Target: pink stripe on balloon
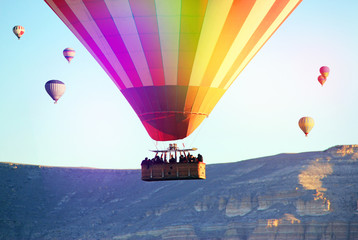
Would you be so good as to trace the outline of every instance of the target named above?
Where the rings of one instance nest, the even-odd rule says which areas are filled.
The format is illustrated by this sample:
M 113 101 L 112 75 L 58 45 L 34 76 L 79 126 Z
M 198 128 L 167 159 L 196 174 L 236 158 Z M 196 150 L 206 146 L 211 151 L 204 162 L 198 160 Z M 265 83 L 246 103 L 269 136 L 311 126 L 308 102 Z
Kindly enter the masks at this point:
M 113 80 L 119 87 L 120 89 L 124 89 L 126 88 L 121 79 L 108 60 L 104 55 L 92 38 L 88 33 L 84 27 L 80 22 L 66 2 L 65 0 L 54 0 L 53 2 L 59 9 L 72 25 L 81 36 L 87 44 L 92 50 L 96 55 L 98 59 L 102 62 L 103 65 L 114 79 Z M 49 4 L 48 5 L 51 7 Z
M 135 1 L 131 0 L 129 1 L 132 11 L 142 46 L 144 52 L 147 60 L 148 65 L 152 78 L 154 87 L 155 86 L 165 85 L 165 81 L 164 74 L 161 51 L 160 41 L 154 0 L 145 0 Z
M 93 19 L 104 36 L 128 76 L 132 83 L 134 87 L 139 87 L 143 86 L 134 64 L 126 47 L 124 43 L 109 11 L 105 2 L 99 1 L 91 2 L 93 1 L 84 1 L 84 4 L 90 13 Z

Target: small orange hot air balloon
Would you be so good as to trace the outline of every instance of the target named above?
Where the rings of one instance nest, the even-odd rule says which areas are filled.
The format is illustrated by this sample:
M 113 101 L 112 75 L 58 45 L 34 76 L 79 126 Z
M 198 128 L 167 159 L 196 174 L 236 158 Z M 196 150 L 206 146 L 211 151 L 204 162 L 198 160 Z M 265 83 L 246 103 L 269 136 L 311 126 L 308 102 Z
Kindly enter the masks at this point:
M 321 74 L 318 78 L 319 83 L 323 86 L 327 79 L 323 76 Z
M 313 118 L 309 117 L 302 117 L 299 121 L 298 123 L 300 128 L 301 128 L 301 129 L 305 134 L 307 136 L 309 132 L 310 132 L 314 125 L 314 121 Z
M 323 66 L 320 68 L 320 72 L 323 77 L 326 78 L 328 77 L 330 71 L 329 67 L 325 66 Z

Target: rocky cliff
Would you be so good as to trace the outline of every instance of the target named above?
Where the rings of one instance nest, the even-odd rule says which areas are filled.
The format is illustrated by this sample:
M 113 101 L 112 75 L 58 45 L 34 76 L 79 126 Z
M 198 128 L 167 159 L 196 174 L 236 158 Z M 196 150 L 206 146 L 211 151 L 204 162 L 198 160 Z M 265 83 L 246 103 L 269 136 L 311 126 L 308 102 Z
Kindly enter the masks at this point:
M 358 239 L 358 144 L 332 147 L 325 151 L 294 154 L 284 154 L 232 163 L 211 165 L 207 165 L 207 180 L 155 182 L 141 182 L 139 170 L 111 170 L 49 167 L 4 163 L 0 163 L 0 239 L 186 239 L 236 239 L 240 240 L 279 239 L 301 240 Z

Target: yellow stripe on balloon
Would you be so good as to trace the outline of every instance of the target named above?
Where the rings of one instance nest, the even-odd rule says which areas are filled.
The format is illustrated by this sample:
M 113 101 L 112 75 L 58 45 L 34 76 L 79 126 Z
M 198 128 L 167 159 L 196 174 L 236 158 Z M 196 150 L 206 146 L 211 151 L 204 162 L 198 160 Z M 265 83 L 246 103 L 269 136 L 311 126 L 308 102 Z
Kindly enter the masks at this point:
M 250 38 L 266 15 L 267 13 L 275 2 L 275 0 L 257 0 L 245 22 L 224 60 L 221 65 L 218 72 L 215 77 L 212 83 L 211 87 L 219 87 L 222 81 L 231 67 L 237 59 L 237 55 L 241 52 Z
M 165 85 L 176 85 L 177 83 L 178 70 L 179 42 L 181 4 L 181 0 L 155 0 L 157 16 L 160 41 L 164 72 L 165 80 Z
M 219 1 L 212 1 L 208 2 L 208 3 L 202 28 L 195 58 L 189 84 L 191 86 L 198 86 L 200 85 L 209 62 L 215 48 L 215 46 L 219 37 L 228 14 L 232 5 L 232 0 L 221 0 Z
M 210 60 L 204 74 L 201 84 L 203 86 L 210 86 L 219 68 L 221 63 L 225 58 L 227 53 L 230 49 L 233 43 L 241 29 L 246 19 L 255 3 L 254 1 L 235 1 L 232 5 L 227 17 L 226 16 L 226 21 L 221 31 L 219 39 L 218 39 Z
M 193 64 L 196 52 L 201 30 L 207 4 L 208 0 L 182 0 L 181 12 L 180 33 L 179 53 L 178 68 L 178 85 L 187 86 L 189 82 Z
M 206 96 L 209 89 L 209 87 L 199 87 L 198 91 L 196 95 L 195 100 L 192 106 L 192 110 L 191 111 L 196 113 L 201 111 L 198 111 L 203 103 L 203 99 L 205 99 L 205 95 Z
M 240 63 L 242 59 L 237 59 L 235 63 L 232 66 L 230 70 L 222 81 L 222 83 L 226 83 L 223 87 L 225 90 L 228 89 L 233 82 L 251 60 L 264 44 L 270 37 L 278 28 L 289 14 L 289 13 L 295 9 L 296 5 L 297 5 L 303 0 L 291 0 L 281 12 L 280 14 L 267 30 L 260 40 L 256 45 L 246 57 L 242 63 Z
M 202 104 L 199 109 L 199 112 L 202 112 L 206 114 L 207 115 L 209 115 L 213 109 L 225 92 L 225 90 L 218 88 L 209 88 L 209 89 L 205 98 L 204 99 Z
M 313 119 L 309 119 L 309 121 L 307 121 L 306 126 L 306 131 L 309 132 L 311 131 L 314 126 L 314 122 Z

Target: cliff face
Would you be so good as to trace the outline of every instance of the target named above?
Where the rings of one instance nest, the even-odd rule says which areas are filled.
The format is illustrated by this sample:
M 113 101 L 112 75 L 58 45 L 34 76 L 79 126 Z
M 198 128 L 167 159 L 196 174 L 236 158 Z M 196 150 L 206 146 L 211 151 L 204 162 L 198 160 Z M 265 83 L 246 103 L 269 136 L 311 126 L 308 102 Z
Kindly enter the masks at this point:
M 284 154 L 232 163 L 211 165 L 207 165 L 207 180 L 186 181 L 150 182 L 140 181 L 140 170 L 111 170 L 46 167 L 5 163 L 0 163 L 0 239 L 234 239 L 247 240 L 270 239 L 297 239 L 301 240 L 334 239 L 358 239 L 358 145 L 334 147 L 322 152 L 313 152 L 294 154 Z

